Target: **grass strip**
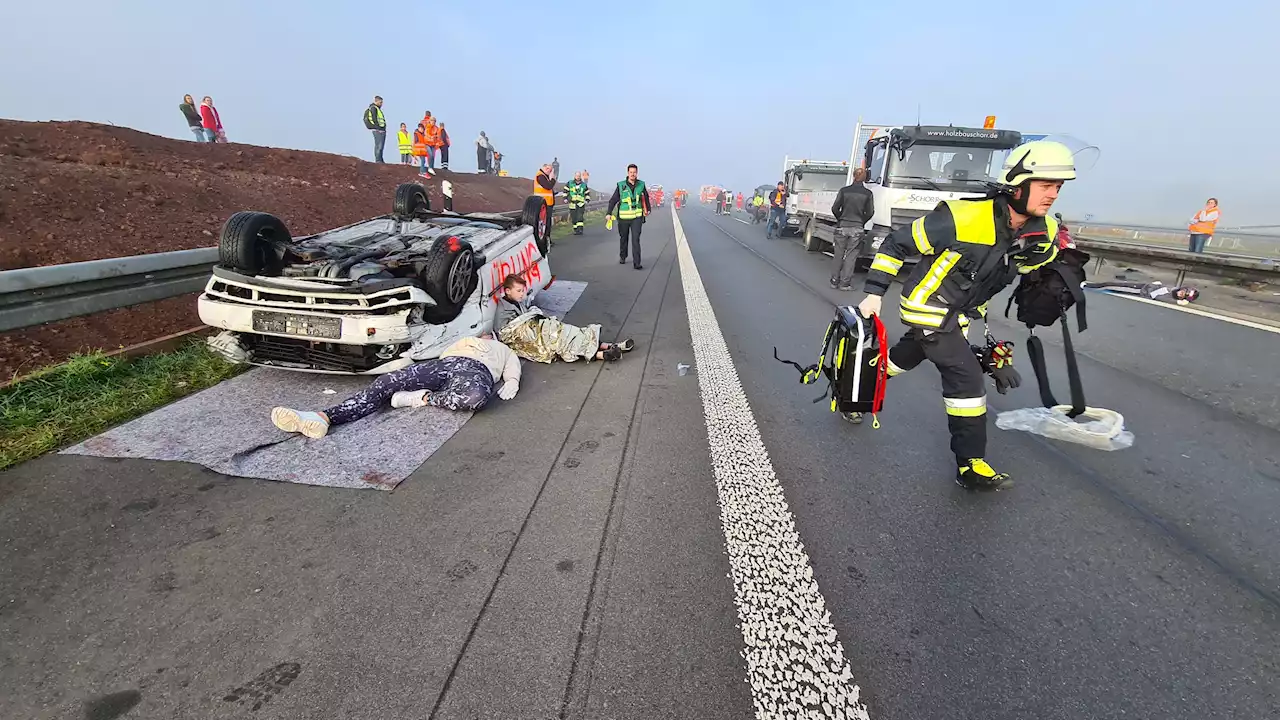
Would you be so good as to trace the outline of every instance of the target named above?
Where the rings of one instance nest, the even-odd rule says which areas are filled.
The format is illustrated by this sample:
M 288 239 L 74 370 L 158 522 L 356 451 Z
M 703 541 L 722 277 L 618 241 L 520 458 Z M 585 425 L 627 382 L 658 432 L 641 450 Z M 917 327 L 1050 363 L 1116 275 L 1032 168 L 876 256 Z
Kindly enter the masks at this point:
M 209 387 L 242 372 L 247 366 L 232 365 L 208 350 L 203 341 L 194 340 L 172 352 L 130 359 L 104 356 L 101 352 L 74 356 L 67 362 L 32 374 L 0 391 L 0 470 L 90 437 L 187 395 Z
M 572 228 L 573 224 L 567 217 L 562 219 L 558 219 L 553 223 L 551 235 L 551 240 L 561 240 L 572 235 Z M 584 226 L 588 228 L 596 225 L 603 226 L 605 214 L 603 210 L 594 210 L 586 213 L 584 217 Z

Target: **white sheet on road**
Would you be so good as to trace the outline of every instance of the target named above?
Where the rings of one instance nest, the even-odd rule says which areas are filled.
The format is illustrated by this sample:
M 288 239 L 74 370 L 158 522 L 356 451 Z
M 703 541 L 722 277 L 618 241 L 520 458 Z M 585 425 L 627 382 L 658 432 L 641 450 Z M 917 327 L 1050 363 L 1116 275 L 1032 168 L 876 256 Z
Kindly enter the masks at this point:
M 427 407 L 384 411 L 333 430 L 325 439 L 313 440 L 280 432 L 270 421 L 270 408 L 278 406 L 317 410 L 332 406 L 370 384 L 370 377 L 321 375 L 258 368 L 184 399 L 62 451 L 67 454 L 193 462 L 228 475 L 345 488 L 391 490 L 406 478 L 462 427 L 472 414 Z M 552 315 L 563 318 L 585 290 L 586 282 L 559 281 L 537 295 L 536 303 Z

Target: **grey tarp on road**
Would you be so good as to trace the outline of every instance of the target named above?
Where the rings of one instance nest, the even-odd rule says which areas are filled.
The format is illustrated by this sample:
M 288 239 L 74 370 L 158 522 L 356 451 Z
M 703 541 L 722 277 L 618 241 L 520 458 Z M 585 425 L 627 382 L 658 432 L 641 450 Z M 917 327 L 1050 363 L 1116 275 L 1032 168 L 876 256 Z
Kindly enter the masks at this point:
M 324 409 L 368 386 L 371 377 L 321 375 L 258 368 L 61 451 L 67 454 L 193 462 L 228 475 L 334 487 L 391 490 L 424 462 L 466 423 L 471 414 L 426 407 L 380 412 L 335 430 L 320 441 L 283 433 L 271 424 L 270 409 L 279 405 L 303 409 Z M 585 282 L 559 281 L 537 295 L 537 303 L 548 313 L 562 318 L 586 289 Z

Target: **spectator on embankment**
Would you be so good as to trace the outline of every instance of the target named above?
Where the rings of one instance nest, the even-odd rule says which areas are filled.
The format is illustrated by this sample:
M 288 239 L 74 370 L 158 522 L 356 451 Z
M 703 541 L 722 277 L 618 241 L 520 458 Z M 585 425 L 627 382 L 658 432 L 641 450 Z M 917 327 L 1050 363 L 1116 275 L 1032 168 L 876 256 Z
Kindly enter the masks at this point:
M 189 125 L 189 129 L 195 136 L 198 142 L 206 142 L 201 115 L 197 109 L 192 96 L 188 94 L 183 96 L 183 102 L 180 106 L 180 110 L 183 114 Z
M 408 131 L 406 123 L 401 123 L 399 127 L 398 136 L 398 148 L 402 165 L 412 165 L 412 134 Z
M 442 121 L 439 125 L 440 147 L 439 145 L 441 164 L 441 168 L 446 170 L 449 169 L 449 149 L 451 145 L 451 141 L 445 127 L 445 125 Z
M 212 143 L 217 142 L 227 143 L 226 135 L 220 120 L 220 115 L 214 106 L 211 96 L 205 96 L 202 101 L 200 112 L 206 142 Z
M 374 163 L 384 163 L 384 150 L 386 138 L 386 119 L 382 110 L 383 100 L 380 96 L 375 96 L 363 115 L 363 120 L 366 128 L 372 132 L 374 144 Z
M 481 131 L 476 141 L 477 158 L 478 174 L 486 174 L 490 172 L 491 164 L 491 149 L 490 142 L 485 132 Z

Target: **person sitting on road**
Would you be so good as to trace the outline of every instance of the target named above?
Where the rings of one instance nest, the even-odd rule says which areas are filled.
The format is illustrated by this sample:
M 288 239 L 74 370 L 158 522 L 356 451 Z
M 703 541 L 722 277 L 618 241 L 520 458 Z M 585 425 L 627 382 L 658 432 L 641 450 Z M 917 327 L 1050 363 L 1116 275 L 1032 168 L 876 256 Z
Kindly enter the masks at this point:
M 620 359 L 622 354 L 634 349 L 634 340 L 628 339 L 620 343 L 600 343 L 601 325 L 593 324 L 582 327 L 571 325 L 548 315 L 527 298 L 527 282 L 517 274 L 510 274 L 503 281 L 494 323 L 495 330 L 501 341 L 509 346 L 522 358 L 543 363 L 552 363 L 557 357 L 569 363 L 580 359 L 614 361 Z
M 488 334 L 479 338 L 467 337 L 452 344 L 437 358 L 423 361 L 378 377 L 369 387 L 335 406 L 319 412 L 277 407 L 271 411 L 272 422 L 279 429 L 317 439 L 324 437 L 332 426 L 349 423 L 372 414 L 389 403 L 392 408 L 428 406 L 458 411 L 478 411 L 484 408 L 495 394 L 504 400 L 511 400 L 518 393 L 521 374 L 519 358 L 511 349 Z
M 1181 286 L 1173 288 L 1169 288 L 1159 281 L 1146 282 L 1136 281 L 1112 280 L 1114 281 L 1090 282 L 1084 283 L 1084 287 L 1098 289 L 1122 290 L 1127 294 L 1137 294 L 1146 299 L 1186 306 L 1199 298 L 1199 290 L 1191 286 Z

